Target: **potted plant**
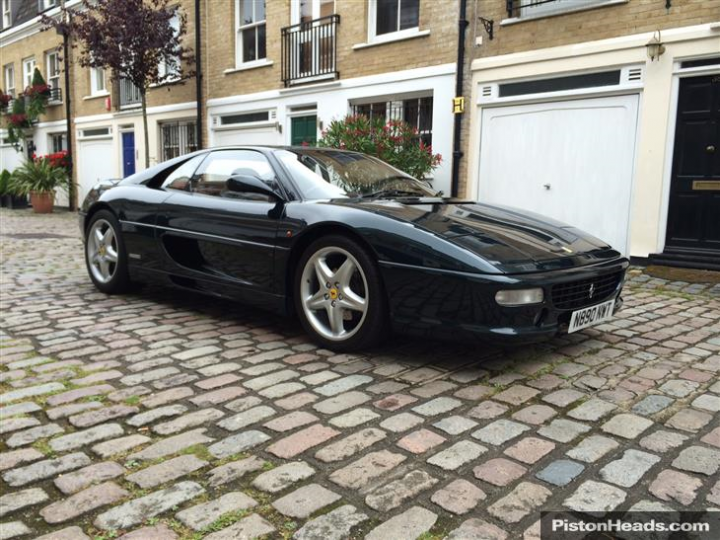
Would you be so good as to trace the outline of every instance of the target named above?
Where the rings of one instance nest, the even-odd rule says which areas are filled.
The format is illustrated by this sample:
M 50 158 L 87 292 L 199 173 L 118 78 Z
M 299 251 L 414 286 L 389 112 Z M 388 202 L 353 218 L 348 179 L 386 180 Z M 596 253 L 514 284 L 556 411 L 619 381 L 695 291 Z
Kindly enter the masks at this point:
M 57 189 L 67 190 L 68 184 L 67 172 L 64 168 L 53 166 L 49 159 L 43 157 L 33 160 L 27 160 L 13 172 L 10 181 L 10 189 L 14 194 L 25 195 L 30 195 L 31 204 L 35 213 L 52 213 L 54 204 L 54 196 Z
M 12 178 L 12 173 L 5 169 L 0 174 L 0 198 L 2 201 L 2 206 L 11 209 L 22 209 L 27 208 L 27 196 L 15 194 L 12 190 L 11 180 Z
M 9 187 L 10 173 L 6 168 L 0 174 L 0 206 L 5 207 L 9 205 L 9 200 L 8 202 L 9 195 L 8 191 Z
M 12 96 L 8 94 L 6 94 L 2 91 L 0 89 L 0 110 L 5 111 L 12 100 Z

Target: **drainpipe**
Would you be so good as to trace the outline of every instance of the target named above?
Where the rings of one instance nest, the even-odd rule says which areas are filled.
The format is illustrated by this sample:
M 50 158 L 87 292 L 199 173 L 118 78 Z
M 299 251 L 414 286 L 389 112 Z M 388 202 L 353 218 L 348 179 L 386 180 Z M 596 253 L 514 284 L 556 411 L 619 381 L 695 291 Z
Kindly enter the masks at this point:
M 196 120 L 197 146 L 198 150 L 203 148 L 203 93 L 202 84 L 203 80 L 202 67 L 201 32 L 201 8 L 200 6 L 201 0 L 195 0 L 195 36 L 196 80 Z
M 75 185 L 73 181 L 73 175 L 74 163 L 72 147 L 73 135 L 72 131 L 71 98 L 70 55 L 69 38 L 68 31 L 62 32 L 63 42 L 64 70 L 65 98 L 66 129 L 67 151 L 68 174 L 70 181 L 68 187 L 69 210 L 73 211 L 77 209 L 77 205 L 75 189 Z M 65 1 L 61 0 L 61 8 L 65 10 Z M 69 22 L 69 13 L 65 12 L 66 22 Z
M 466 30 L 469 24 L 466 17 L 467 7 L 467 0 L 460 0 L 458 26 L 458 47 L 456 73 L 456 84 L 455 97 L 463 96 L 465 53 L 465 40 Z M 452 197 L 457 197 L 459 189 L 459 177 L 460 163 L 463 156 L 461 149 L 462 113 L 455 113 L 454 120 L 453 155 L 451 185 L 451 193 Z

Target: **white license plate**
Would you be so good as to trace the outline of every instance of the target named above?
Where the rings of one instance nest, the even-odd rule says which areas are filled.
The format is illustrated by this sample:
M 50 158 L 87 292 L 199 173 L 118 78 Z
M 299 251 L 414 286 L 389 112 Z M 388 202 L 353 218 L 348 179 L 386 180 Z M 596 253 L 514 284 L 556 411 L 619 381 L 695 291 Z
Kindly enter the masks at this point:
M 612 318 L 615 299 L 606 302 L 580 310 L 572 312 L 568 333 L 572 333 L 580 330 L 606 321 Z

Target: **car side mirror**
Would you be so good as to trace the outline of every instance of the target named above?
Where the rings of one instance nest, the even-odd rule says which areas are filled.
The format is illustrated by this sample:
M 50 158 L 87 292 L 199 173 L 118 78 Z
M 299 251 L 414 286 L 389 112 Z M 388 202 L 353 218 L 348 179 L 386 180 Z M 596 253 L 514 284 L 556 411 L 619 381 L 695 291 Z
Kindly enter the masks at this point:
M 234 192 L 255 193 L 268 196 L 277 199 L 281 199 L 280 195 L 270 186 L 257 177 L 246 175 L 233 175 L 226 182 L 226 190 Z

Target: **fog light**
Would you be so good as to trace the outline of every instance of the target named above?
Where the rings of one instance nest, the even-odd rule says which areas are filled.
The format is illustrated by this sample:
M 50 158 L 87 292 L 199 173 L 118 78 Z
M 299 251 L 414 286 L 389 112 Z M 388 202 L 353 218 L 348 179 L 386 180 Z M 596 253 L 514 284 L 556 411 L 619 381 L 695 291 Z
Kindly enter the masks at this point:
M 502 290 L 496 293 L 495 298 L 497 303 L 503 306 L 521 306 L 542 303 L 544 296 L 542 288 L 534 288 L 530 289 Z

